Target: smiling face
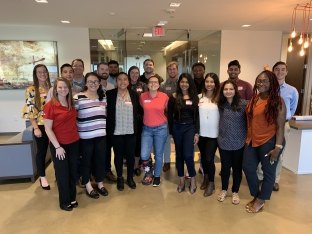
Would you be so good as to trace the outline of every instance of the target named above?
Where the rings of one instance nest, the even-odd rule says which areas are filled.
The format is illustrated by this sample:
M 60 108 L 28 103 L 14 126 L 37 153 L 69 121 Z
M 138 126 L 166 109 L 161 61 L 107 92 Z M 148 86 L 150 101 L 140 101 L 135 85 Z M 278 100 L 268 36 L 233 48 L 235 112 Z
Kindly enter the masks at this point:
M 176 65 L 174 64 L 173 64 L 167 68 L 168 77 L 172 79 L 176 79 L 178 76 L 178 69 Z
M 118 90 L 126 90 L 129 84 L 129 80 L 127 75 L 125 74 L 119 74 L 117 77 L 116 83 L 117 81 L 117 86 Z
M 286 65 L 282 64 L 281 64 L 279 65 L 278 65 L 275 67 L 273 71 L 277 78 L 279 82 L 280 83 L 284 82 L 286 77 L 288 73 L 288 71 Z
M 204 77 L 205 70 L 203 66 L 195 66 L 192 71 L 194 78 L 195 79 L 200 79 Z
M 158 90 L 160 86 L 158 78 L 154 77 L 150 77 L 152 78 L 149 78 L 148 82 L 148 86 L 147 84 L 149 90 L 152 91 L 156 91 Z
M 239 67 L 234 65 L 233 65 L 229 67 L 227 71 L 227 72 L 229 76 L 229 78 L 234 80 L 238 79 L 238 77 L 240 73 L 241 72 Z
M 99 77 L 93 76 L 95 75 L 91 75 L 87 78 L 86 83 L 86 85 L 89 91 L 93 92 L 97 92 L 98 88 L 99 88 L 100 82 L 98 78 Z
M 264 74 L 259 75 L 256 80 L 256 86 L 260 94 L 261 93 L 268 93 L 270 88 L 270 81 L 268 77 L 263 73 Z
M 40 66 L 36 68 L 36 75 L 38 79 L 39 84 L 41 85 L 45 84 L 48 78 L 48 72 L 44 66 Z
M 71 82 L 73 80 L 74 74 L 73 68 L 68 66 L 69 67 L 65 67 L 62 69 L 61 76 L 61 77 L 70 81 Z
M 233 100 L 233 98 L 235 94 L 235 89 L 233 85 L 234 84 L 228 83 L 224 85 L 223 91 L 222 91 L 225 98 L 229 101 Z
M 109 76 L 109 69 L 108 65 L 104 64 L 100 64 L 97 71 L 98 75 L 101 76 L 102 79 L 107 80 Z
M 154 65 L 152 61 L 145 61 L 144 65 L 144 69 L 145 73 L 149 74 L 153 74 L 154 70 Z
M 213 78 L 209 77 L 208 76 L 205 80 L 205 87 L 207 91 L 211 91 L 213 92 L 215 88 L 215 83 Z
M 132 69 L 130 72 L 130 78 L 132 83 L 135 84 L 137 81 L 139 77 L 139 73 L 140 74 L 138 69 Z
M 179 85 L 180 89 L 181 87 L 182 92 L 187 92 L 189 88 L 189 83 L 186 77 L 184 77 L 180 80 Z
M 57 84 L 57 94 L 59 99 L 62 98 L 66 98 L 66 96 L 67 96 L 69 92 L 69 88 L 65 82 L 63 81 L 58 81 Z
M 79 76 L 83 76 L 84 68 L 84 66 L 82 62 L 78 60 L 75 60 L 72 65 L 74 72 L 75 75 Z

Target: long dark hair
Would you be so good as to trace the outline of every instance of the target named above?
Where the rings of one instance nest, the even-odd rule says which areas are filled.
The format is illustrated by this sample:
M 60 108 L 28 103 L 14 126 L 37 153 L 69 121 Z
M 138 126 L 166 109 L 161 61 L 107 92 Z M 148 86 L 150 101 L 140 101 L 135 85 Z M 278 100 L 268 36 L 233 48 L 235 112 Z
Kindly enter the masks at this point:
M 183 95 L 182 91 L 180 87 L 180 83 L 183 78 L 186 78 L 188 82 L 189 86 L 188 90 L 188 94 L 193 105 L 197 106 L 198 104 L 198 98 L 195 84 L 193 79 L 191 75 L 187 73 L 182 73 L 179 77 L 177 85 L 176 94 L 176 109 L 179 114 L 180 114 L 180 111 L 184 105 Z
M 37 68 L 42 67 L 44 67 L 47 73 L 47 78 L 46 82 L 48 86 L 48 88 L 51 88 L 51 84 L 49 74 L 47 67 L 43 64 L 37 64 L 33 69 L 33 84 L 35 88 L 35 106 L 38 110 L 39 112 L 42 108 L 42 106 L 41 99 L 39 89 L 39 82 L 37 74 Z
M 221 86 L 220 91 L 218 103 L 218 107 L 222 110 L 224 109 L 224 104 L 227 103 L 227 98 L 224 96 L 223 91 L 226 84 L 232 84 L 234 88 L 235 94 L 233 97 L 233 100 L 231 104 L 231 107 L 233 111 L 237 111 L 239 108 L 240 101 L 241 99 L 239 94 L 238 89 L 236 82 L 235 82 L 231 80 L 227 80 L 223 82 Z
M 130 74 L 132 70 L 138 70 L 139 72 L 139 76 L 137 80 L 137 84 L 140 80 L 140 71 L 139 67 L 135 66 L 131 66 L 128 71 L 128 75 L 127 73 L 129 81 L 129 86 L 131 86 L 131 79 Z
M 105 95 L 101 84 L 99 84 L 99 88 L 97 89 L 97 93 L 100 101 L 102 101 Z M 96 73 L 94 72 L 90 72 L 86 74 L 85 77 L 85 84 L 87 84 L 87 80 L 89 76 L 94 76 L 98 78 L 99 82 L 101 81 L 101 77 Z M 82 90 L 85 91 L 89 88 L 85 85 L 84 89 Z
M 269 80 L 270 85 L 269 90 L 269 94 L 267 104 L 265 108 L 265 117 L 268 123 L 268 124 L 272 124 L 276 123 L 278 115 L 279 109 L 281 109 L 282 105 L 282 103 L 280 95 L 280 87 L 276 76 L 273 72 L 266 70 L 264 71 L 263 71 L 257 76 L 253 90 L 253 95 L 249 106 L 247 110 L 247 115 L 249 119 L 252 119 L 254 106 L 257 101 L 258 96 L 257 83 L 258 78 L 262 75 L 265 75 Z
M 220 88 L 220 81 L 218 75 L 214 73 L 207 73 L 204 79 L 204 83 L 205 83 L 206 79 L 210 77 L 211 78 L 213 79 L 215 86 L 215 88 L 212 95 L 211 101 L 212 103 L 216 103 L 217 102 Z M 202 91 L 202 96 L 203 98 L 206 94 L 207 90 L 205 86 L 205 84 Z

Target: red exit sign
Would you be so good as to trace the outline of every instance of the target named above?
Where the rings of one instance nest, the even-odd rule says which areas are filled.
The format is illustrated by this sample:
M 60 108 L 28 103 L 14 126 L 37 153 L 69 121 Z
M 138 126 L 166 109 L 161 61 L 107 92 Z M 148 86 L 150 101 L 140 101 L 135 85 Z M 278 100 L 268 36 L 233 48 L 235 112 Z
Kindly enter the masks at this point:
M 154 37 L 160 37 L 165 36 L 165 28 L 161 26 L 155 26 L 154 28 L 153 26 L 153 30 L 152 33 Z

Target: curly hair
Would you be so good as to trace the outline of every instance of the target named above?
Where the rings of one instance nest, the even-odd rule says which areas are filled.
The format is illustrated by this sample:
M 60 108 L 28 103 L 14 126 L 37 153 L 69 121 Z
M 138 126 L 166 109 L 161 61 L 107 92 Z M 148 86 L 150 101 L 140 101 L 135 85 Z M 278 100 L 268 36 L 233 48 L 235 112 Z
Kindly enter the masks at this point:
M 252 119 L 254 106 L 256 103 L 259 97 L 258 96 L 258 92 L 257 88 L 258 78 L 263 75 L 267 77 L 269 81 L 270 85 L 268 93 L 269 94 L 267 104 L 265 108 L 265 117 L 268 123 L 269 124 L 267 125 L 276 123 L 278 115 L 279 109 L 282 105 L 282 103 L 280 95 L 280 87 L 276 76 L 273 72 L 267 70 L 263 71 L 257 76 L 253 90 L 253 95 L 248 108 L 247 109 L 247 115 L 249 119 Z

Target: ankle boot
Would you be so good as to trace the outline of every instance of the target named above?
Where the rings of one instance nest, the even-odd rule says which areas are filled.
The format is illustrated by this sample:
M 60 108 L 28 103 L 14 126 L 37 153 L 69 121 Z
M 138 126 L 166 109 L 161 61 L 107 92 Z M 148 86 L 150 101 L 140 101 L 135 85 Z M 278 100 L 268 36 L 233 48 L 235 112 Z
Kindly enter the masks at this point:
M 215 185 L 214 182 L 209 182 L 206 189 L 205 189 L 204 193 L 204 197 L 211 196 L 213 193 L 215 189 Z
M 209 181 L 208 180 L 208 174 L 204 174 L 203 182 L 202 183 L 200 187 L 201 190 L 205 190 L 207 187 Z

